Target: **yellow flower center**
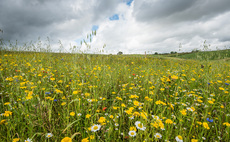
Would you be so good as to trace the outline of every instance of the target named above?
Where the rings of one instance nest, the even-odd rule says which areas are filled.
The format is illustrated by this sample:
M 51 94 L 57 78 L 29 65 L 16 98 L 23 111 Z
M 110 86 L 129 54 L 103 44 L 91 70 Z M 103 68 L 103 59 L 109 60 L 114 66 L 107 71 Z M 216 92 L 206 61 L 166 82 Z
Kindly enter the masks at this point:
M 144 126 L 140 123 L 139 122 L 138 127 L 142 128 Z
M 94 128 L 92 129 L 97 130 L 98 128 L 98 126 L 94 126 Z
M 134 132 L 131 132 L 131 135 L 134 135 Z

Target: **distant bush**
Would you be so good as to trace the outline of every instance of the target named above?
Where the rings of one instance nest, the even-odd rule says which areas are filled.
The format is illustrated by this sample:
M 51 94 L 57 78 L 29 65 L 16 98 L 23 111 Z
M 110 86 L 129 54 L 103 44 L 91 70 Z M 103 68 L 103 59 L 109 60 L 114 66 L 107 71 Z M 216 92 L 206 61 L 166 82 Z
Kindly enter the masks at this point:
M 118 55 L 122 55 L 124 53 L 120 51 L 116 54 Z

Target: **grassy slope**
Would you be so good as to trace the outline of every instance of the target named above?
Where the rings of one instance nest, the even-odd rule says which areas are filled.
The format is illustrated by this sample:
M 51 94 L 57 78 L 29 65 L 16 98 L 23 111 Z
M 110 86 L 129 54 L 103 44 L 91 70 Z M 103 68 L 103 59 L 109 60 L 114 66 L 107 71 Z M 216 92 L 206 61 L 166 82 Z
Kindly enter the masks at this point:
M 196 52 L 190 53 L 182 53 L 178 54 L 162 55 L 164 56 L 171 57 L 175 57 L 184 59 L 188 59 L 203 60 L 220 60 L 225 59 L 223 60 L 228 60 L 229 57 L 230 59 L 230 51 L 228 48 L 227 50 L 211 51 Z

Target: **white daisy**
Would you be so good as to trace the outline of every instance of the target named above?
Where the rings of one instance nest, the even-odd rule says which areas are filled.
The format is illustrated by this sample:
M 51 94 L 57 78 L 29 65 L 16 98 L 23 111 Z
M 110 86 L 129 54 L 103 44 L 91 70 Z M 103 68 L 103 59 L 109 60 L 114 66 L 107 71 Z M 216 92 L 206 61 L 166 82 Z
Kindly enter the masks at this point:
M 99 130 L 100 130 L 101 126 L 102 125 L 95 124 L 97 125 L 93 125 L 91 128 L 91 131 L 94 132 L 95 132 Z
M 154 138 L 161 139 L 162 135 L 160 133 L 156 133 L 154 136 L 156 137 Z
M 144 131 L 146 128 L 147 127 L 144 127 L 142 123 L 140 121 L 136 121 L 135 124 L 138 130 L 139 129 Z
M 159 118 L 158 116 L 152 115 L 152 117 L 156 120 L 160 119 Z
M 28 138 L 28 139 L 24 141 L 26 142 L 32 142 L 32 140 Z
M 131 137 L 135 137 L 136 136 L 136 132 L 134 131 L 129 131 L 129 133 L 128 133 Z
M 190 111 L 192 111 L 194 110 L 189 107 L 185 108 Z
M 51 133 L 47 133 L 46 136 L 48 138 L 52 137 L 54 135 Z
M 175 138 L 177 142 L 183 142 L 183 140 L 182 136 L 179 135 Z

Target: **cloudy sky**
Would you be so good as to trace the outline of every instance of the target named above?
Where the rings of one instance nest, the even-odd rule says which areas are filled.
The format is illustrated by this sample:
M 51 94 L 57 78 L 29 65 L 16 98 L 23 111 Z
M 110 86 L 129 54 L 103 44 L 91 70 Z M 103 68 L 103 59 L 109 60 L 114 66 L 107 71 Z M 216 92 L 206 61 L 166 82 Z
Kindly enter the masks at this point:
M 13 42 L 17 41 L 21 43 L 37 42 L 39 37 L 45 47 L 47 41 L 47 37 L 49 37 L 52 50 L 57 51 L 59 47 L 58 41 L 60 40 L 67 53 L 71 47 L 76 46 L 82 50 L 86 49 L 85 45 L 81 46 L 80 43 L 84 38 L 91 47 L 90 52 L 98 53 L 104 47 L 104 53 L 109 53 L 116 54 L 119 50 L 126 54 L 137 53 L 141 54 L 148 53 L 162 53 L 174 51 L 179 51 L 179 46 L 181 43 L 181 52 L 190 51 L 194 49 L 203 49 L 203 44 L 205 40 L 211 50 L 229 48 L 230 44 L 230 0 L 15 0 L 1 0 L 0 5 L 0 27 L 3 31 L 0 35 L 0 37 L 7 41 L 9 40 Z M 86 35 L 92 33 L 92 30 L 97 30 L 96 36 L 92 36 L 91 44 Z

